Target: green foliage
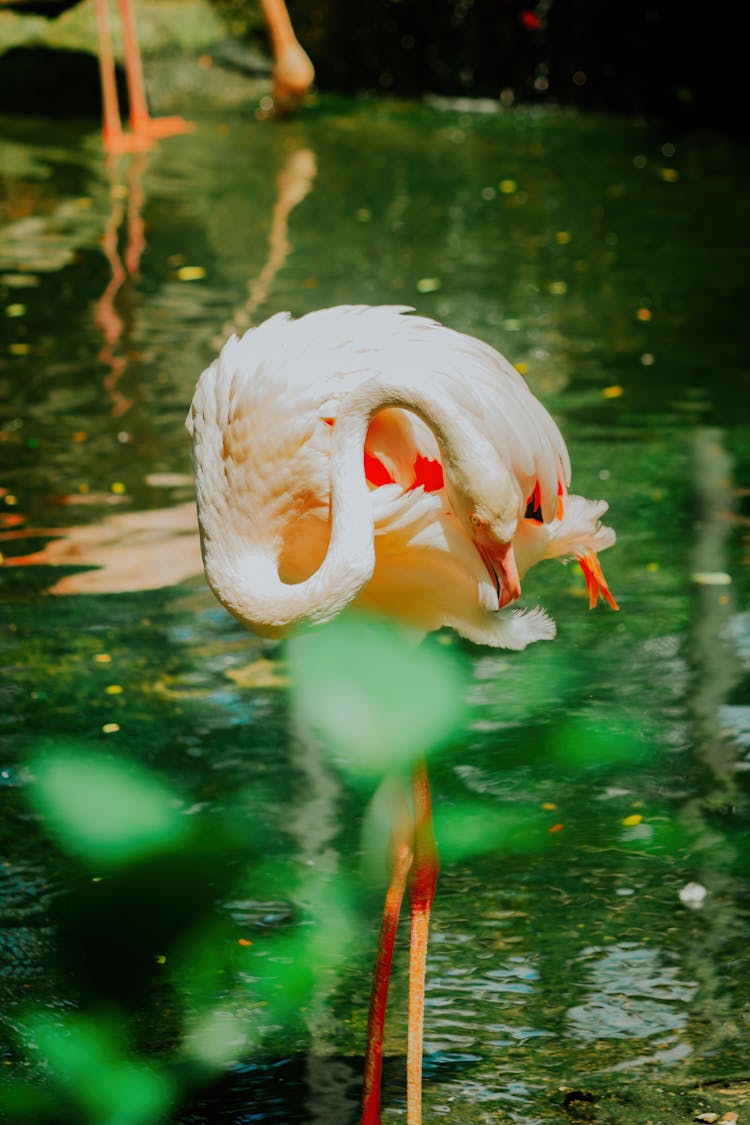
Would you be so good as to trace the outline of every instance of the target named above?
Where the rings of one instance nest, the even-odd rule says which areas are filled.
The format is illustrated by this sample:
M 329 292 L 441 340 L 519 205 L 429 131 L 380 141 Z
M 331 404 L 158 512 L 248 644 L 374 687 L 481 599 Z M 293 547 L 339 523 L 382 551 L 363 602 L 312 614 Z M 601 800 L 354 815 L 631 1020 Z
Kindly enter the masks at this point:
M 177 844 L 186 836 L 188 823 L 181 814 L 181 801 L 154 777 L 133 763 L 94 755 L 71 746 L 43 751 L 32 757 L 30 764 L 37 781 L 31 792 L 31 798 L 38 811 L 45 817 L 47 826 L 66 850 L 92 864 L 114 867 L 130 863 Z
M 456 651 L 429 642 L 417 647 L 413 638 L 383 619 L 352 613 L 343 615 L 326 626 L 299 632 L 289 642 L 287 651 L 292 674 L 291 694 L 296 720 L 305 732 L 319 737 L 339 768 L 355 780 L 370 784 L 392 771 L 407 769 L 412 762 L 455 737 L 462 731 L 466 714 L 467 668 Z
M 620 765 L 636 765 L 654 753 L 652 734 L 639 719 L 629 717 L 621 712 L 613 714 L 600 709 L 598 713 L 584 717 L 572 718 L 557 727 L 550 737 L 548 746 L 552 760 L 561 770 L 595 770 L 603 772 Z
M 75 960 L 86 1014 L 51 1017 L 41 1007 L 25 1011 L 17 1041 L 21 1055 L 42 1061 L 47 1077 L 46 1090 L 19 1080 L 7 1082 L 0 1096 L 0 1108 L 15 1120 L 95 1125 L 155 1125 L 186 1091 L 214 1076 L 236 1058 L 256 1052 L 267 1040 L 270 1030 L 287 1032 L 301 1020 L 321 977 L 340 961 L 356 928 L 349 882 L 305 871 L 303 891 L 299 868 L 278 858 L 256 863 L 254 832 L 237 833 L 239 811 L 230 805 L 218 819 L 187 818 L 185 801 L 142 766 L 97 756 L 68 742 L 57 749 L 46 743 L 29 756 L 35 780 L 28 794 L 46 829 L 71 857 L 84 863 L 64 895 L 63 927 L 55 936 L 60 957 Z M 149 1064 L 127 1034 L 130 1026 L 135 1035 L 150 1003 L 165 991 L 186 1003 L 174 1011 L 174 1047 L 162 1063 Z M 302 905 L 291 907 L 276 926 L 259 929 L 216 916 L 216 897 L 260 903 L 270 895 L 292 903 L 298 894 Z M 236 871 L 227 879 L 227 863 Z
M 435 831 L 441 856 L 446 862 L 457 861 L 498 849 L 510 854 L 535 852 L 549 845 L 549 814 L 544 815 L 538 807 L 520 803 L 504 807 L 490 806 L 476 800 L 457 803 L 447 807 L 438 806 L 435 810 Z
M 173 1100 L 173 1088 L 166 1077 L 131 1054 L 121 1028 L 103 1017 L 67 1016 L 54 1021 L 43 1015 L 36 1015 L 30 1021 L 26 1042 L 42 1054 L 57 1085 L 67 1098 L 73 1111 L 79 1111 L 79 1120 L 96 1125 L 143 1125 L 161 1119 Z
M 189 992 L 196 1013 L 188 1020 L 182 1048 L 183 1055 L 204 1070 L 221 1067 L 241 1054 L 253 1054 L 267 1041 L 270 1032 L 295 1028 L 313 999 L 316 985 L 333 967 L 338 966 L 359 929 L 353 908 L 353 895 L 345 879 L 332 880 L 311 874 L 305 885 L 306 915 L 273 932 L 228 941 L 222 931 L 213 924 L 195 931 L 184 944 L 172 974 L 180 992 Z M 257 884 L 259 890 L 265 889 L 261 879 Z

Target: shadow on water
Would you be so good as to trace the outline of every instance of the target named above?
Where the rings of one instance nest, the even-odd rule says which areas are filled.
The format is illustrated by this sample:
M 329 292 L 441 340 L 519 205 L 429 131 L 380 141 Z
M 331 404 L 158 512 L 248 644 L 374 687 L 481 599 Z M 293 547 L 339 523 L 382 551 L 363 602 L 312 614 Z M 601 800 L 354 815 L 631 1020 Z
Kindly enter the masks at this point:
M 71 1120 L 97 1119 L 54 1074 L 72 1063 L 65 1041 L 119 1082 L 146 1068 L 142 1110 L 183 1100 L 174 1121 L 355 1122 L 381 876 L 370 853 L 372 790 L 302 740 L 290 717 L 286 653 L 246 634 L 214 604 L 203 584 L 183 421 L 196 379 L 224 334 L 278 312 L 353 301 L 404 303 L 486 339 L 510 356 L 562 424 L 581 492 L 606 495 L 619 539 L 606 570 L 623 612 L 586 614 L 584 585 L 569 567 L 534 571 L 524 594 L 557 618 L 558 639 L 517 655 L 446 644 L 470 663 L 467 729 L 431 762 L 443 870 L 434 918 L 426 1014 L 425 1117 L 477 1122 L 508 1120 L 685 1121 L 702 1110 L 741 1111 L 747 1100 L 748 755 L 747 478 L 750 444 L 742 375 L 748 342 L 737 234 L 746 221 L 747 150 L 708 135 L 674 139 L 643 123 L 549 112 L 501 113 L 323 100 L 277 130 L 232 115 L 205 116 L 195 134 L 106 166 L 91 133 L 42 121 L 5 119 L 2 142 L 0 503 L 2 696 L 2 972 L 5 1090 L 19 1095 L 16 1120 L 40 1120 L 69 1103 Z M 143 785 L 161 833 L 157 849 L 118 864 L 70 843 L 29 795 L 39 784 L 39 749 L 59 748 L 128 770 L 113 786 Z M 384 1093 L 384 1123 L 402 1115 L 406 963 L 397 954 Z M 203 1071 L 183 1043 L 200 1034 Z M 219 1016 L 246 1028 L 235 1047 Z M 94 1012 L 101 1025 L 93 1041 L 84 1017 Z M 92 805 L 111 799 L 106 776 Z M 43 1008 L 54 1032 L 34 1023 Z

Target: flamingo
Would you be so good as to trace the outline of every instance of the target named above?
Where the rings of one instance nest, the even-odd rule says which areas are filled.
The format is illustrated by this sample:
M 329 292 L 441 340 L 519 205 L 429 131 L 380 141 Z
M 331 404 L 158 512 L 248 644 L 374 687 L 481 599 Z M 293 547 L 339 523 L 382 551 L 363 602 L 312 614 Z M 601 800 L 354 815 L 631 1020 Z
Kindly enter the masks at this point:
M 123 130 L 119 107 L 115 74 L 115 66 L 108 12 L 109 0 L 96 0 L 99 63 L 103 108 L 103 141 L 106 149 L 114 154 L 147 148 L 158 138 L 190 131 L 191 124 L 180 117 L 151 117 L 148 107 L 142 64 L 131 0 L 119 0 L 124 44 L 124 58 L 130 110 L 130 131 Z M 297 40 L 284 0 L 261 0 L 273 55 L 273 113 L 278 115 L 290 113 L 313 84 L 314 68 L 309 58 Z
M 300 44 L 295 34 L 284 0 L 260 0 L 267 27 L 273 55 L 273 96 L 272 115 L 283 116 L 291 112 L 310 89 L 314 80 L 314 67 L 309 57 Z
M 296 320 L 281 312 L 240 337 L 232 336 L 198 382 L 186 424 L 191 436 L 203 561 L 210 588 L 230 613 L 258 634 L 277 638 L 300 622 L 327 622 L 352 602 L 386 614 L 423 633 L 447 626 L 477 644 L 516 649 L 554 636 L 555 624 L 543 610 L 515 607 L 527 569 L 546 558 L 577 558 L 584 572 L 591 607 L 601 599 L 618 609 L 599 565 L 597 553 L 615 542 L 614 532 L 600 522 L 608 503 L 569 494 L 570 462 L 559 428 L 513 366 L 491 346 L 398 306 L 342 306 L 312 312 Z M 426 764 L 422 760 L 412 767 L 410 822 L 394 832 L 390 879 L 381 926 L 368 1025 L 362 1110 L 362 1125 L 378 1125 L 385 1004 L 397 923 L 403 896 L 408 891 L 411 915 L 407 1098 L 407 1125 L 420 1125 L 423 1006 L 428 925 L 438 872 Z
M 103 108 L 102 137 L 105 148 L 112 154 L 146 149 L 158 138 L 190 131 L 190 123 L 177 116 L 155 118 L 149 113 L 142 64 L 131 0 L 119 0 L 124 46 L 125 67 L 130 109 L 130 133 L 123 130 L 119 108 L 112 41 L 109 23 L 108 0 L 96 0 L 98 55 Z

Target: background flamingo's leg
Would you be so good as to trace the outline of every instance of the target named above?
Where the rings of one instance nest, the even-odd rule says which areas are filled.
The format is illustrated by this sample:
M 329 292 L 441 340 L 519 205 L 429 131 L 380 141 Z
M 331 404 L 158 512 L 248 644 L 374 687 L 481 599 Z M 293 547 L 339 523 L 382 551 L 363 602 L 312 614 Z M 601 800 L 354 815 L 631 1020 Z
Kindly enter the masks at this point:
M 136 32 L 131 0 L 119 0 L 125 56 L 125 65 L 130 105 L 130 126 L 136 132 L 146 131 L 150 119 L 146 96 L 141 56 Z
M 400 839 L 394 841 L 391 877 L 385 899 L 373 980 L 367 1031 L 361 1125 L 380 1125 L 380 1094 L 382 1070 L 383 1039 L 387 997 L 396 932 L 407 879 L 413 858 L 410 830 L 407 835 L 400 833 Z
M 109 22 L 108 7 L 108 0 L 96 0 L 96 9 L 98 40 L 98 55 L 103 108 L 103 122 L 102 133 L 105 146 L 109 148 L 116 148 L 121 140 L 123 134 L 118 101 L 115 72 L 115 66 Z
M 426 763 L 422 760 L 414 766 L 412 777 L 412 792 L 415 828 L 414 858 L 409 883 L 411 927 L 409 978 L 409 1013 L 407 1059 L 407 1125 L 421 1125 L 423 1029 L 427 949 L 431 906 L 434 898 L 439 868 L 439 863 L 435 841 Z
M 314 66 L 297 39 L 284 0 L 260 0 L 267 27 L 273 55 L 273 87 L 274 111 L 278 114 L 290 112 L 311 87 L 314 79 Z
M 136 140 L 132 147 L 140 147 L 150 139 L 187 132 L 193 127 L 180 117 L 152 118 L 149 112 L 145 87 L 141 54 L 138 41 L 132 4 L 132 0 L 119 0 L 125 56 L 125 65 L 130 105 L 130 125 Z

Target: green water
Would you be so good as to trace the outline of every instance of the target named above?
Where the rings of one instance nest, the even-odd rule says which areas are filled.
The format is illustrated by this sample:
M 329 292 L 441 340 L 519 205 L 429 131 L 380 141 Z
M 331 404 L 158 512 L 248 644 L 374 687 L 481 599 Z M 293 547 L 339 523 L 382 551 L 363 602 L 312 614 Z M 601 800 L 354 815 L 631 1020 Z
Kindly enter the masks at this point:
M 608 498 L 619 542 L 601 561 L 622 610 L 588 612 L 579 573 L 550 562 L 532 572 L 523 594 L 557 619 L 558 638 L 515 655 L 450 643 L 470 664 L 466 733 L 430 760 L 442 866 L 432 931 L 426 1016 L 425 1121 L 690 1121 L 699 1110 L 742 1111 L 747 1072 L 750 710 L 747 544 L 748 408 L 745 230 L 748 151 L 717 136 L 667 136 L 654 126 L 617 119 L 323 100 L 282 125 L 208 114 L 193 133 L 107 167 L 93 130 L 18 119 L 3 120 L 0 249 L 0 507 L 2 684 L 0 930 L 5 1112 L 9 1120 L 100 1121 L 95 1102 L 79 1099 L 99 1056 L 84 1051 L 75 1065 L 59 1048 L 82 1013 L 131 1037 L 112 1050 L 123 1075 L 169 1073 L 175 1122 L 355 1122 L 380 890 L 375 875 L 362 876 L 362 827 L 370 794 L 304 741 L 291 719 L 283 651 L 251 637 L 214 602 L 199 573 L 184 418 L 196 380 L 229 325 L 273 314 L 352 302 L 405 304 L 487 340 L 511 357 L 558 420 L 571 450 L 575 491 Z M 136 764 L 168 794 L 190 832 L 155 858 L 104 872 L 66 843 L 30 800 L 39 745 Z M 264 1036 L 184 1080 L 176 1067 L 188 1032 L 209 1010 L 263 1025 L 252 999 L 263 979 Z M 383 1123 L 402 1120 L 406 977 L 402 932 L 387 1032 Z M 518 826 L 504 839 L 459 846 L 471 818 Z M 62 1038 L 49 1050 L 32 1029 L 41 1009 Z M 123 1121 L 154 1121 L 147 1093 Z M 700 907 L 679 898 L 690 883 L 706 891 Z M 327 948 L 314 959 L 310 932 Z

